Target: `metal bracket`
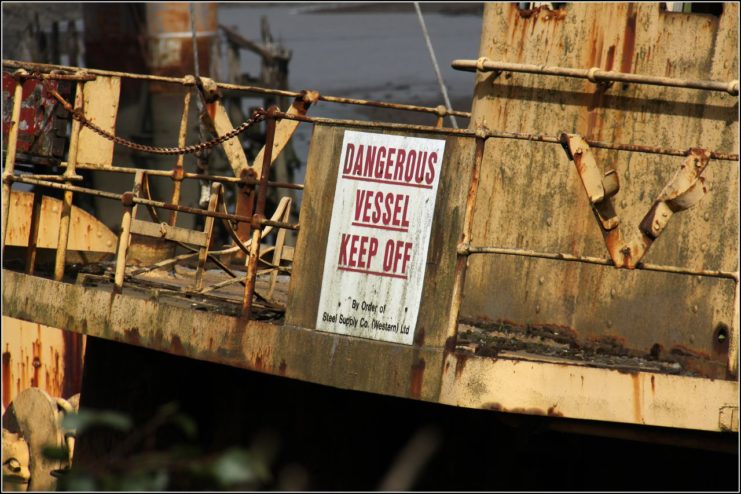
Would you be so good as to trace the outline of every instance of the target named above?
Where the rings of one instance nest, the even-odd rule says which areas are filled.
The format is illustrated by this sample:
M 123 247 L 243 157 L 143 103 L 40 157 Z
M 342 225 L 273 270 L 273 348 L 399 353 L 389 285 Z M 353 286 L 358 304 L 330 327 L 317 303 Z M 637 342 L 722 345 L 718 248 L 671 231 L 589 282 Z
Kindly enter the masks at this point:
M 661 192 L 639 226 L 640 238 L 626 241 L 618 228 L 620 221 L 611 200 L 621 188 L 616 170 L 609 170 L 603 174 L 599 168 L 589 146 L 581 136 L 574 134 L 561 133 L 560 139 L 569 159 L 574 163 L 599 224 L 612 261 L 617 268 L 635 268 L 652 244 L 664 230 L 673 214 L 693 207 L 703 198 L 706 192 L 702 175 L 709 162 L 710 152 L 704 149 L 694 148 L 690 149 L 686 160 Z

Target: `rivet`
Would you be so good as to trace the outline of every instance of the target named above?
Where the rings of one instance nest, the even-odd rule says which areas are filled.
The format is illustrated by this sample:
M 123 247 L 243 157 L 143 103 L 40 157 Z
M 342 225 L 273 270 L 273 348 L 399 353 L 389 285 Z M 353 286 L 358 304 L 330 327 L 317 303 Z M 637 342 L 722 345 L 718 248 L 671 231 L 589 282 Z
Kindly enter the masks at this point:
M 709 212 L 707 212 L 703 215 L 703 219 L 706 221 L 709 221 L 710 217 L 710 216 Z
M 541 309 L 540 305 L 538 304 L 536 304 L 535 311 L 537 313 L 539 313 Z
M 626 208 L 627 206 L 627 201 L 623 199 L 620 204 L 622 208 Z
M 613 288 L 610 290 L 610 294 L 612 298 L 614 298 L 616 297 L 616 293 L 617 293 L 615 288 Z
M 552 226 L 552 218 L 548 217 L 546 220 L 546 222 L 548 226 Z
M 34 358 L 32 363 L 33 367 L 38 368 L 42 365 L 41 364 L 39 358 Z
M 606 323 L 606 324 L 608 328 L 612 328 L 613 324 L 611 320 L 607 320 Z
M 699 311 L 699 307 L 697 305 L 693 305 L 692 307 L 692 311 L 695 313 L 697 313 Z
M 701 246 L 701 250 L 703 251 L 707 250 L 708 246 L 708 244 L 707 242 L 703 242 Z
M 544 277 L 540 276 L 538 280 L 539 284 L 543 285 L 544 283 Z

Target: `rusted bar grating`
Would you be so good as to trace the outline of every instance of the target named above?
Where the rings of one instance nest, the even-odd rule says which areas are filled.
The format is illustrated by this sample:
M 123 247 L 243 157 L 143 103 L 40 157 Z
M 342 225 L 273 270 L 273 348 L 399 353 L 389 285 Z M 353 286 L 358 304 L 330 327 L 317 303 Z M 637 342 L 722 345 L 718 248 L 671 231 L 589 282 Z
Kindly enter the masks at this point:
M 479 72 L 500 71 L 526 73 L 551 76 L 557 76 L 586 79 L 593 83 L 620 82 L 672 87 L 725 92 L 732 95 L 737 96 L 739 92 L 739 80 L 725 82 L 704 80 L 693 80 L 601 70 L 597 66 L 587 69 L 569 68 L 531 64 L 526 64 L 495 61 L 483 57 L 477 60 L 454 60 L 450 65 L 457 70 Z
M 503 248 L 488 246 L 473 246 L 461 244 L 458 249 L 458 253 L 462 255 L 483 254 L 494 254 L 509 255 L 529 257 L 594 264 L 606 266 L 615 266 L 614 262 L 610 259 L 587 256 L 581 256 L 565 253 L 548 253 L 522 249 Z M 634 269 L 698 276 L 729 279 L 738 281 L 739 276 L 739 272 L 732 272 L 716 270 L 692 269 L 673 266 L 668 266 L 639 262 Z

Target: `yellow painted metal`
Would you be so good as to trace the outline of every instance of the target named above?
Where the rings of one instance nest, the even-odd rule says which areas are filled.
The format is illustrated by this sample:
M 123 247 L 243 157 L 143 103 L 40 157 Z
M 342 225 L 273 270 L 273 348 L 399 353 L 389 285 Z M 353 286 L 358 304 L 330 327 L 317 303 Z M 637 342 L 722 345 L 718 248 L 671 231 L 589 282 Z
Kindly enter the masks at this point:
M 7 144 L 5 168 L 2 175 L 3 179 L 2 188 L 2 232 L 0 232 L 2 236 L 2 249 L 4 249 L 6 243 L 8 219 L 9 215 L 10 199 L 12 183 L 6 179 L 14 173 L 15 162 L 20 114 L 22 99 L 23 84 L 19 81 L 15 88 L 13 99 L 13 106 Z
M 666 354 L 686 352 L 714 368 L 709 377 L 726 379 L 728 357 L 715 336 L 717 329 L 733 325 L 735 281 L 666 273 L 621 270 L 582 263 L 496 255 L 470 257 L 460 314 L 471 319 L 512 321 L 522 325 L 551 325 L 572 329 L 579 345 L 607 339 L 647 356 L 653 347 Z M 524 12 L 516 4 L 494 3 L 485 6 L 479 56 L 506 62 L 565 67 L 598 67 L 605 70 L 704 80 L 730 80 L 738 77 L 738 4 L 725 2 L 721 16 L 662 12 L 658 3 L 624 3 L 596 4 L 574 2 L 553 10 L 545 7 Z M 478 72 L 475 76 L 475 93 L 469 130 L 485 124 L 489 129 L 549 135 L 578 134 L 589 140 L 638 144 L 660 143 L 669 148 L 702 148 L 737 154 L 739 147 L 738 98 L 726 93 L 621 83 L 596 85 L 586 80 L 517 73 Z M 577 172 L 560 145 L 543 142 L 488 139 L 474 214 L 472 245 L 604 258 L 605 242 Z M 644 263 L 737 273 L 739 265 L 739 164 L 712 159 L 703 174 L 708 192 L 698 205 L 674 217 L 643 259 Z M 620 190 L 612 199 L 624 231 L 637 231 L 647 209 L 687 158 L 592 148 L 593 155 L 603 173 L 614 168 L 620 177 Z
M 82 339 L 83 352 L 77 354 L 65 344 L 65 332 L 60 329 L 33 322 L 29 322 L 3 315 L 2 322 L 1 344 L 3 355 L 3 391 L 2 400 L 3 412 L 20 392 L 30 387 L 37 387 L 52 396 L 64 396 L 64 384 L 76 370 L 66 366 L 81 366 L 84 353 L 85 338 Z
M 249 168 L 249 164 L 239 139 L 229 139 L 222 144 L 224 151 L 236 177 L 241 177 L 243 172 Z M 218 100 L 212 104 L 214 108 L 213 122 L 214 126 L 219 136 L 225 135 L 235 129 L 234 128 L 223 105 Z
M 125 205 L 121 223 L 121 227 L 116 254 L 115 287 L 118 294 L 122 289 L 125 270 L 125 261 L 131 238 L 131 227 L 132 219 L 136 217 L 137 204 L 132 205 Z M 143 172 L 137 172 L 135 175 L 133 192 L 133 196 L 137 197 L 139 196 L 143 180 Z
M 67 321 L 69 330 L 179 355 L 337 387 L 411 398 L 457 406 L 530 414 L 554 416 L 700 430 L 719 431 L 733 429 L 732 408 L 738 406 L 738 382 L 644 372 L 631 372 L 580 365 L 574 362 L 504 357 L 496 358 L 448 353 L 441 347 L 414 347 L 346 337 L 294 327 L 203 312 L 126 295 L 112 299 L 105 290 L 62 283 L 4 270 L 3 310 L 14 317 L 35 319 L 47 325 Z M 42 300 L 30 300 L 29 295 L 41 291 L 49 295 Z
M 64 275 L 64 269 L 68 245 L 70 224 L 73 195 L 72 191 L 67 190 L 64 193 L 62 206 L 60 216 L 60 222 L 54 272 L 54 278 L 58 281 L 62 279 Z M 75 170 L 79 148 L 79 138 L 82 130 L 80 122 L 75 119 L 72 123 L 69 149 L 68 154 L 68 164 L 64 173 L 64 178 L 76 176 Z M 75 103 L 74 105 L 75 109 L 84 109 L 83 105 L 84 99 L 84 82 L 78 82 L 76 88 Z
M 83 89 L 84 107 L 84 115 L 101 128 L 115 135 L 121 83 L 121 79 L 117 77 L 109 77 L 97 76 L 96 80 L 86 82 Z M 88 127 L 84 127 L 80 130 L 77 158 L 77 163 L 99 167 L 112 167 L 114 148 L 114 143 L 98 134 Z
M 646 372 L 626 372 L 618 370 L 596 368 L 562 362 L 550 362 L 503 358 L 488 358 L 448 355 L 445 360 L 439 401 L 446 404 L 507 412 L 575 418 L 711 431 L 721 431 L 721 410 L 726 407 L 738 407 L 739 382 L 706 379 Z
M 299 121 L 283 119 L 276 122 L 276 126 L 271 157 L 271 164 L 275 162 L 281 152 L 287 144 L 300 123 Z M 296 97 L 291 106 L 286 113 L 290 115 L 297 115 L 302 116 L 306 115 L 309 106 L 314 103 L 319 99 L 319 93 L 312 91 L 308 91 L 302 96 Z M 253 168 L 256 172 L 256 176 L 260 176 L 265 150 L 263 146 L 258 153 L 253 164 Z
M 70 233 L 68 249 L 72 251 L 81 251 L 107 253 L 115 253 L 116 237 L 111 230 L 93 216 L 74 205 L 71 210 Z M 24 247 L 28 245 L 33 206 L 33 193 L 16 190 L 12 192 L 9 203 L 14 213 L 10 218 L 7 231 L 7 246 Z M 42 201 L 37 248 L 44 249 L 56 249 L 58 244 L 59 216 L 62 206 L 62 201 L 53 197 L 44 196 Z

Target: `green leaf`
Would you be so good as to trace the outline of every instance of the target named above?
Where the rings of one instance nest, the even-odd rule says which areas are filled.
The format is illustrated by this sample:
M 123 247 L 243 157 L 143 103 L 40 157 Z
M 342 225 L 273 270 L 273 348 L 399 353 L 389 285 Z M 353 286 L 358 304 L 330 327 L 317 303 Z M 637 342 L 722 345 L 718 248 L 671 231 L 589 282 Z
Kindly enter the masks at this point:
M 64 477 L 63 481 L 58 484 L 58 490 L 77 492 L 94 491 L 98 490 L 94 479 L 90 476 L 82 474 L 76 474 L 72 473 Z
M 222 484 L 226 485 L 237 484 L 256 481 L 264 481 L 267 477 L 267 471 L 262 463 L 258 461 L 246 451 L 239 449 L 232 449 L 227 451 L 213 462 L 211 469 L 212 473 Z
M 183 431 L 187 438 L 192 439 L 196 439 L 198 431 L 197 429 L 197 425 L 194 420 L 190 417 L 186 415 L 182 414 L 177 414 L 172 418 L 172 422 L 177 426 Z
M 94 426 L 99 426 L 106 427 L 122 431 L 127 431 L 131 429 L 133 424 L 130 418 L 126 415 L 113 411 L 99 411 L 81 410 L 78 413 L 65 415 L 62 421 L 62 427 L 69 430 L 76 430 L 77 434 Z
M 62 446 L 47 446 L 42 449 L 42 455 L 46 458 L 52 460 L 68 461 L 69 457 L 67 448 Z

